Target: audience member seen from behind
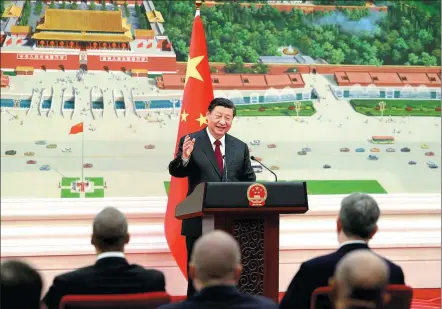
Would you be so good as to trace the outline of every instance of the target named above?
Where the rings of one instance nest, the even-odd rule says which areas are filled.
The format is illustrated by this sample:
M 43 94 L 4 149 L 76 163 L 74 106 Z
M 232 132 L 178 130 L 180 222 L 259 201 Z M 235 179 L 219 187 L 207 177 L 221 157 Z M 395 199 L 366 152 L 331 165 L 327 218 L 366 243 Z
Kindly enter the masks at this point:
M 338 241 L 340 245 L 338 250 L 330 254 L 312 259 L 303 263 L 295 276 L 291 282 L 280 304 L 281 309 L 310 309 L 311 295 L 316 288 L 328 285 L 329 279 L 333 276 L 337 263 L 348 253 L 359 249 L 369 250 L 368 243 L 376 233 L 378 229 L 377 223 L 380 216 L 380 210 L 375 200 L 369 195 L 358 193 L 354 193 L 342 199 L 337 225 Z M 390 271 L 389 280 L 389 284 L 405 284 L 403 272 L 401 268 L 397 265 L 386 259 Z
M 357 250 L 345 256 L 337 265 L 333 281 L 333 300 L 335 309 L 382 309 L 387 301 L 386 296 L 386 288 L 388 284 L 389 276 L 389 268 L 387 263 L 381 258 L 368 250 Z
M 42 287 L 42 281 L 41 277 L 37 271 L 26 263 L 20 261 L 10 260 L 1 264 L 1 309 L 39 309 Z
M 91 239 L 91 243 L 95 248 L 97 256 L 96 261 L 94 265 L 79 269 L 59 276 L 55 278 L 53 283 L 43 300 L 49 309 L 58 309 L 59 303 L 63 296 L 67 295 L 92 294 L 124 294 L 165 291 L 165 279 L 162 272 L 155 270 L 148 270 L 138 265 L 133 264 L 129 264 L 125 257 L 124 250 L 125 245 L 129 242 L 128 225 L 126 218 L 123 213 L 113 207 L 108 207 L 101 211 L 95 218 L 93 224 L 93 233 Z
M 189 268 L 189 276 L 193 278 L 193 283 L 197 292 L 196 294 L 184 302 L 171 304 L 160 307 L 162 309 L 207 309 L 218 308 L 241 309 L 276 309 L 277 305 L 272 301 L 264 297 L 245 294 L 239 291 L 236 285 L 239 280 L 242 269 L 240 249 L 238 244 L 232 236 L 222 231 L 214 231 L 204 235 L 196 241 L 191 257 Z

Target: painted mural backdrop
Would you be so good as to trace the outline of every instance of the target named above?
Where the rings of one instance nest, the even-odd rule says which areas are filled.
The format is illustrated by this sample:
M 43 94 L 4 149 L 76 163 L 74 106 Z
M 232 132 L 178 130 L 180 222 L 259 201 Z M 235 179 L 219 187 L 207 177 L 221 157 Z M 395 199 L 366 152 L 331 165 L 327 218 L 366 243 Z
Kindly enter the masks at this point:
M 205 27 L 215 95 L 228 97 L 236 103 L 238 112 L 231 133 L 248 143 L 251 152 L 276 173 L 282 181 L 307 180 L 309 194 L 343 194 L 356 191 L 372 193 L 440 193 L 441 105 L 440 79 L 441 45 L 441 20 L 440 1 L 324 1 L 256 1 L 212 2 L 203 5 L 201 14 Z M 38 71 L 32 76 L 10 76 L 15 89 L 6 99 L 2 94 L 1 133 L 1 198 L 80 198 L 164 196 L 168 189 L 167 165 L 173 156 L 182 94 L 180 87 L 169 87 L 167 76 L 132 77 L 126 72 L 80 72 Z M 177 58 L 177 74 L 184 77 L 194 12 L 193 1 L 162 1 L 140 1 L 135 4 L 78 5 L 70 9 L 99 10 L 120 10 L 136 29 L 150 29 L 141 12 L 146 12 L 145 4 L 162 15 L 164 35 L 170 39 Z M 41 103 L 51 105 L 58 96 L 65 106 L 84 99 L 91 108 L 43 115 L 19 107 L 28 99 L 31 106 L 35 88 L 42 90 Z M 253 166 L 260 180 L 273 180 L 273 176 L 258 165 Z M 49 3 L 55 8 L 60 5 L 69 9 L 72 3 Z

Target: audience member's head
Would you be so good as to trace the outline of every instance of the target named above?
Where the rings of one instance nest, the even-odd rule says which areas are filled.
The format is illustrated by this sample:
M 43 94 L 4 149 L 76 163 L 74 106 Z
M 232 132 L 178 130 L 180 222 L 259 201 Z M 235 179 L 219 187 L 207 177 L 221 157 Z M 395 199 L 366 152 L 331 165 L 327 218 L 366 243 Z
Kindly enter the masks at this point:
M 367 241 L 372 238 L 378 229 L 377 222 L 380 215 L 380 210 L 376 201 L 371 196 L 360 193 L 353 193 L 342 200 L 337 224 L 338 236 L 340 243 L 351 240 L 363 240 Z
M 242 270 L 240 249 L 238 244 L 232 236 L 222 231 L 214 231 L 203 236 L 196 241 L 191 257 L 191 261 L 189 265 L 189 274 L 193 280 L 195 288 L 198 291 L 206 287 L 224 285 L 236 285 L 239 279 Z
M 42 287 L 42 280 L 38 272 L 34 268 L 23 262 L 11 260 L 1 264 L 1 309 L 38 309 L 40 306 L 40 302 Z
M 368 250 L 356 250 L 346 255 L 337 265 L 333 280 L 333 285 L 335 309 L 379 309 L 383 308 L 385 296 L 385 289 L 388 283 L 389 273 L 389 268 L 386 262 L 380 257 Z
M 112 207 L 107 207 L 97 214 L 93 223 L 93 232 L 91 242 L 94 246 L 98 254 L 105 252 L 115 251 L 124 252 L 124 246 L 129 242 L 128 225 L 127 220 L 123 213 Z

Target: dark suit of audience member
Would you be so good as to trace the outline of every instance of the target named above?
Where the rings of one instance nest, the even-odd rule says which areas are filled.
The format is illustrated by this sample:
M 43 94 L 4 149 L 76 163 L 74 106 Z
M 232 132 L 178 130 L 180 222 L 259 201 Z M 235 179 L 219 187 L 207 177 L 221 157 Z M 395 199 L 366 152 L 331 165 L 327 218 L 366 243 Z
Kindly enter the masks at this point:
M 164 305 L 158 309 L 270 309 L 277 309 L 278 305 L 271 300 L 261 296 L 253 296 L 240 292 L 236 285 L 239 279 L 242 270 L 240 249 L 235 239 L 230 235 L 222 231 L 215 231 L 204 235 L 196 241 L 189 266 L 189 275 L 192 279 L 197 293 L 183 302 Z
M 329 280 L 334 274 L 337 263 L 347 254 L 352 251 L 361 249 L 370 250 L 368 246 L 368 241 L 374 236 L 378 229 L 377 224 L 380 214 L 380 210 L 375 200 L 366 194 L 355 193 L 342 199 L 341 207 L 337 224 L 338 239 L 341 246 L 338 250 L 330 254 L 318 257 L 302 263 L 297 273 L 291 282 L 280 304 L 280 309 L 310 309 L 311 295 L 316 288 L 329 285 Z M 389 281 L 390 284 L 404 284 L 404 275 L 401 267 L 386 259 L 390 270 Z
M 1 302 L 0 309 L 39 309 L 42 287 L 42 279 L 38 272 L 33 268 L 27 264 L 19 261 L 12 260 L 2 263 L 1 268 L 1 290 L 0 295 Z
M 82 268 L 56 277 L 52 285 L 43 300 L 49 309 L 58 309 L 60 301 L 64 295 L 123 294 L 142 293 L 160 291 L 165 291 L 165 279 L 162 272 L 155 270 L 149 270 L 134 264 L 129 264 L 124 255 L 124 247 L 129 241 L 129 237 L 126 218 L 123 214 L 114 208 L 108 208 L 105 209 L 97 215 L 94 221 L 93 228 L 92 243 L 98 252 L 96 264 Z

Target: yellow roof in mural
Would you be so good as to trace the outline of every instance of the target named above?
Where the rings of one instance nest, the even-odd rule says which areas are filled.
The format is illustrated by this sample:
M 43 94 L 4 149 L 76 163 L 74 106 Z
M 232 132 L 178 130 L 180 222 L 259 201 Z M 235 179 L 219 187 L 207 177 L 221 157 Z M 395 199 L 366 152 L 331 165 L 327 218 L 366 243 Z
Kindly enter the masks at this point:
M 12 26 L 11 29 L 11 33 L 32 33 L 32 27 L 28 26 Z
M 79 41 L 102 42 L 109 42 L 128 43 L 133 40 L 132 36 L 129 36 L 125 34 L 105 35 L 86 33 L 68 33 L 46 32 L 40 32 L 35 34 L 31 37 L 36 40 L 43 40 L 66 41 Z
M 157 22 L 164 23 L 164 19 L 161 13 L 161 12 L 155 10 L 153 11 L 147 12 L 146 15 L 150 23 L 151 22 Z
M 120 33 L 128 30 L 123 23 L 121 11 L 101 11 L 54 9 L 46 9 L 44 22 L 36 27 L 39 30 L 55 30 L 78 31 L 85 31 L 108 32 Z
M 5 18 L 17 18 L 21 16 L 22 11 L 22 7 L 17 6 L 13 4 L 4 10 L 2 17 Z
M 153 36 L 151 37 L 155 36 L 155 32 L 154 30 L 142 29 L 135 29 L 135 34 L 136 38 L 138 36 Z

